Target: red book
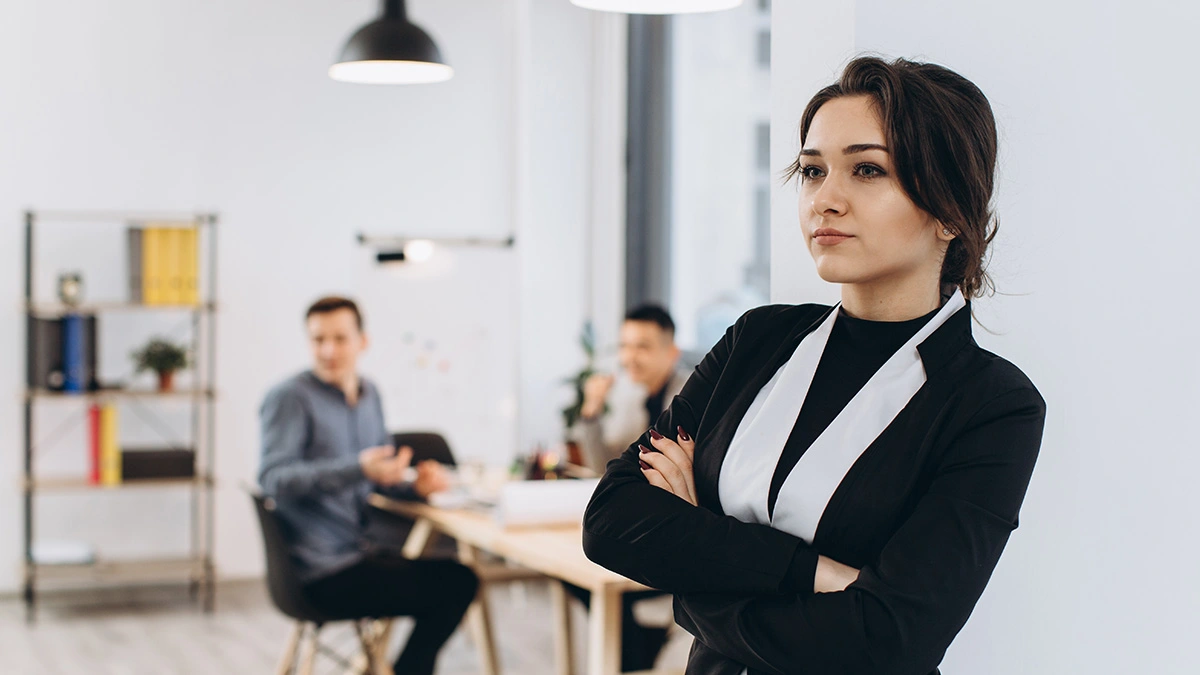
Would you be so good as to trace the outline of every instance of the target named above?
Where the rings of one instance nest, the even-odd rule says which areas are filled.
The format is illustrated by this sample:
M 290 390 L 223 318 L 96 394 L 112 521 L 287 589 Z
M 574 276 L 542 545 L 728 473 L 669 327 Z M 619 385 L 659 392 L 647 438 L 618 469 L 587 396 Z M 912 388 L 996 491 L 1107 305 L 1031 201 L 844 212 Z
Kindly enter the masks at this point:
M 92 404 L 88 410 L 88 432 L 89 454 L 89 481 L 93 484 L 100 484 L 100 405 Z

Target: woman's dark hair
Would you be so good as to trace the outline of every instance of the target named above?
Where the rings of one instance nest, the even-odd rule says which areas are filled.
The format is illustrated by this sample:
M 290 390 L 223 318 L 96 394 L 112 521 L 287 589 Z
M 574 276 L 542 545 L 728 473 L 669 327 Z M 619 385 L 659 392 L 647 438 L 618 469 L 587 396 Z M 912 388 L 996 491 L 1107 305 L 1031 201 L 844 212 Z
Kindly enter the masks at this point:
M 306 320 L 314 315 L 321 314 L 326 314 L 345 309 L 351 311 L 354 315 L 357 327 L 360 333 L 363 329 L 364 324 L 362 314 L 357 305 L 352 299 L 339 296 L 326 296 L 315 301 L 308 309 L 305 316 Z
M 988 248 L 999 227 L 991 208 L 997 150 L 997 134 L 994 116 L 987 98 L 977 86 L 951 70 L 938 65 L 899 59 L 890 62 L 876 57 L 860 57 L 850 61 L 837 82 L 822 89 L 809 102 L 801 119 L 800 138 L 802 147 L 817 111 L 828 101 L 847 96 L 868 96 L 875 102 L 896 173 L 906 193 L 916 206 L 932 215 L 955 234 L 942 265 L 941 281 L 959 287 L 967 298 L 981 297 L 995 288 L 986 271 Z M 789 180 L 800 172 L 799 157 L 784 173 Z

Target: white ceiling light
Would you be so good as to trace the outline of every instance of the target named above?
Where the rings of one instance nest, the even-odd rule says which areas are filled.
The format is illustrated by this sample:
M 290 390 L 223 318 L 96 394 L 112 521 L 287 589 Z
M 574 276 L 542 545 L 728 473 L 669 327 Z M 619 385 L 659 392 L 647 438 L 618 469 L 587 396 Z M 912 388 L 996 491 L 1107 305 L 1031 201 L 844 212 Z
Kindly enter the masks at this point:
M 573 4 L 588 9 L 635 14 L 671 14 L 709 12 L 732 9 L 743 4 L 743 0 L 571 0 Z
M 435 250 L 435 246 L 434 242 L 426 239 L 418 239 L 407 242 L 403 247 L 403 251 L 407 259 L 415 263 L 425 262 L 433 257 Z

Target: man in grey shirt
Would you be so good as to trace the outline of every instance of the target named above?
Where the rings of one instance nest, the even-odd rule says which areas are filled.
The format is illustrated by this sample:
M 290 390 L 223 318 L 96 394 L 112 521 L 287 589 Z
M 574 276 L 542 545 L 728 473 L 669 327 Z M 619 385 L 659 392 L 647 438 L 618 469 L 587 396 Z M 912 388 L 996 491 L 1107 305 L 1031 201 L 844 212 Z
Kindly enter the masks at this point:
M 394 666 L 395 673 L 433 674 L 438 652 L 457 627 L 476 593 L 478 581 L 471 569 L 450 560 L 408 560 L 368 536 L 370 513 L 367 498 L 372 491 L 403 499 L 422 499 L 449 486 L 446 471 L 436 462 L 425 462 L 410 470 L 411 448 L 394 449 L 385 425 L 378 389 L 357 373 L 357 359 L 367 345 L 361 313 L 352 299 L 329 297 L 317 301 L 306 312 L 306 325 L 313 354 L 313 367 L 282 382 L 268 393 L 261 408 L 262 448 L 259 482 L 264 493 L 274 498 L 287 533 L 290 552 L 297 565 L 307 598 L 316 608 L 336 614 L 370 617 L 413 616 L 417 623 Z

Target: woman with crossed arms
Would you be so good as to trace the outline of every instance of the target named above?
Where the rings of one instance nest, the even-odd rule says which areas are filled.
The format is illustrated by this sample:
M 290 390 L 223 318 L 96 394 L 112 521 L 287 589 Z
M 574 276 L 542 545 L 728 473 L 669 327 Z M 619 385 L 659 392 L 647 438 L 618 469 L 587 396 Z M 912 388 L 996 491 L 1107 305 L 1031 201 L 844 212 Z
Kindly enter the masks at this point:
M 991 207 L 997 146 L 994 114 L 978 87 L 948 69 L 930 64 L 859 57 L 809 103 L 800 122 L 801 150 L 788 175 L 799 180 L 800 224 L 820 277 L 842 286 L 839 305 L 766 306 L 746 313 L 708 354 L 677 397 L 647 433 L 609 466 L 584 516 L 584 547 L 591 560 L 647 585 L 674 593 L 676 621 L 695 637 L 687 674 L 792 673 L 811 675 L 930 675 L 972 612 L 1013 529 L 1037 457 L 1046 407 L 1034 385 L 1018 368 L 974 343 L 970 298 L 982 296 L 990 284 L 983 267 L 995 228 Z

